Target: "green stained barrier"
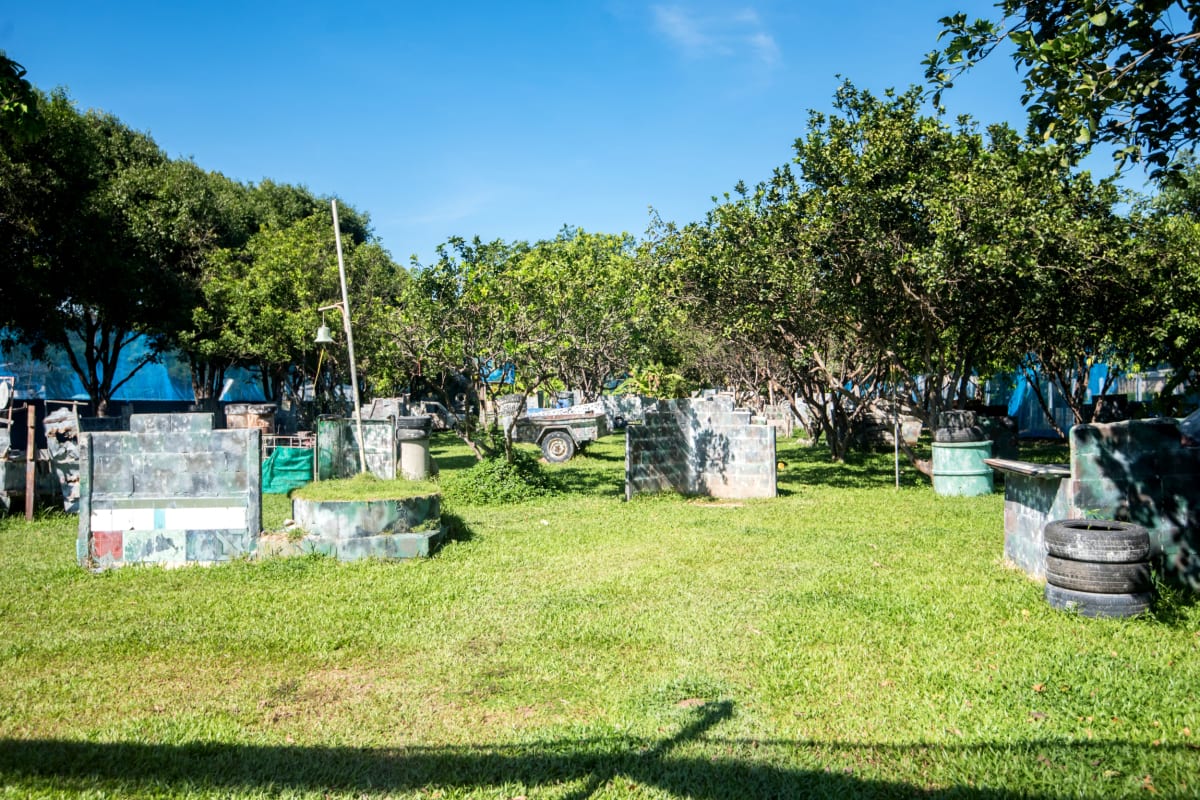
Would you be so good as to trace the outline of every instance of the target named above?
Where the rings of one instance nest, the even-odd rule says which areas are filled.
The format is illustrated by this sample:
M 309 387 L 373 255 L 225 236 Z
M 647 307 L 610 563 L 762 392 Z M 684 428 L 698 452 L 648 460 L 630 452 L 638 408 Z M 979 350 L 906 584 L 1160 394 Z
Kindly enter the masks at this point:
M 262 464 L 262 493 L 285 494 L 293 489 L 307 484 L 313 480 L 313 450 L 309 448 L 285 447 L 277 447 Z

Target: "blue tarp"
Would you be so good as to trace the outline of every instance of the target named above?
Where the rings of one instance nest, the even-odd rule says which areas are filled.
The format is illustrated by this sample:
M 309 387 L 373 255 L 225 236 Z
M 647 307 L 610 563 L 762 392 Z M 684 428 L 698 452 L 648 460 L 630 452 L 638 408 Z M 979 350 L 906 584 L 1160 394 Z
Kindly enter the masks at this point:
M 515 366 L 511 363 L 507 363 L 501 368 L 495 368 L 492 361 L 490 361 L 481 366 L 481 373 L 485 378 L 486 383 L 491 384 L 499 383 L 512 385 L 515 381 Z
M 1015 387 L 1009 399 L 1007 414 L 1016 419 L 1022 436 L 1033 437 L 1057 437 L 1057 433 L 1043 410 L 1024 373 L 1016 373 Z M 1061 395 L 1054 387 L 1048 385 L 1049 401 L 1058 423 L 1066 432 L 1074 423 L 1074 418 Z M 1088 378 L 1088 394 L 1091 399 L 1099 394 L 1109 373 L 1109 365 L 1097 364 L 1091 367 Z M 1110 394 L 1115 393 L 1118 384 L 1115 379 L 1109 389 Z
M 0 376 L 13 378 L 15 395 L 19 399 L 89 400 L 78 377 L 70 365 L 66 355 L 53 349 L 48 352 L 46 361 L 33 360 L 25 347 L 15 347 L 11 352 L 0 355 Z M 143 401 L 194 402 L 190 373 L 186 360 L 178 354 L 169 352 L 161 355 L 158 362 L 145 365 L 114 393 L 114 401 Z M 231 402 L 263 402 L 265 398 L 256 371 L 242 369 L 232 369 L 227 372 L 224 390 L 219 399 Z M 122 352 L 116 371 L 118 381 L 129 373 L 147 351 L 145 342 L 139 339 Z

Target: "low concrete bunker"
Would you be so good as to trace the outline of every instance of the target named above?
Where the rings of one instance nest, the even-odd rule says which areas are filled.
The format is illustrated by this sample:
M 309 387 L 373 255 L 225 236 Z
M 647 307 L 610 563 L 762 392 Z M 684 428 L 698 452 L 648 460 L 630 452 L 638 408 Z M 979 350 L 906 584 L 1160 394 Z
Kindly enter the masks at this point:
M 131 415 L 129 432 L 81 432 L 79 442 L 79 531 L 76 555 L 81 566 L 103 568 L 136 563 L 175 565 L 221 562 L 254 553 L 261 526 L 261 437 L 259 429 L 214 429 L 212 413 Z
M 626 442 L 626 498 L 645 492 L 675 491 L 689 495 L 706 495 L 723 499 L 773 497 L 777 496 L 776 428 L 766 424 L 753 424 L 751 411 L 735 409 L 730 398 L 717 397 L 712 399 L 678 400 L 660 403 L 659 410 L 645 413 L 643 424 L 628 426 Z
M 1033 577 L 1044 577 L 1046 552 L 1042 528 L 1051 520 L 1093 517 L 1129 521 L 1143 525 L 1150 533 L 1152 558 L 1168 579 L 1200 591 L 1200 448 L 1182 445 L 1178 420 L 1164 418 L 1073 426 L 1069 434 L 1070 464 L 1047 465 L 991 458 L 986 463 L 1005 473 L 1004 555 Z
M 292 552 L 319 552 L 348 562 L 365 558 L 400 559 L 430 556 L 442 542 L 440 494 L 432 493 L 399 498 L 363 500 L 320 500 L 297 497 L 293 499 L 293 517 L 297 526 L 310 534 L 301 540 L 283 544 L 277 548 L 277 554 L 286 555 Z

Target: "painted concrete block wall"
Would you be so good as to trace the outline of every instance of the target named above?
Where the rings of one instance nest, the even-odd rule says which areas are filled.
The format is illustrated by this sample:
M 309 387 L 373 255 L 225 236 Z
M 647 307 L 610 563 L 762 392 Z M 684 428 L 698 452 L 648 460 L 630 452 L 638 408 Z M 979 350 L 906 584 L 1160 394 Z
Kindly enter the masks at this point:
M 1181 446 L 1178 421 L 1173 419 L 1153 419 L 1075 426 L 1070 432 L 1072 503 L 1079 517 L 1098 516 L 1131 521 L 1145 526 L 1151 534 L 1152 558 L 1160 561 L 1169 575 L 1200 591 L 1200 449 Z
M 645 413 L 645 423 L 627 428 L 626 451 L 626 498 L 642 492 L 674 491 L 723 498 L 775 497 L 777 493 L 775 427 L 751 423 L 751 412 L 733 409 L 731 400 L 718 396 L 712 399 L 672 401 L 660 404 L 658 411 Z
M 102 568 L 133 563 L 159 563 L 169 565 L 221 562 L 254 552 L 261 526 L 261 433 L 259 429 L 213 430 L 213 414 L 133 414 L 129 432 L 81 433 L 79 441 L 79 533 L 76 556 L 83 566 Z
M 1051 521 L 1070 518 L 1072 514 L 1069 490 L 1069 481 L 1057 476 L 1040 476 L 1005 473 L 1004 531 L 1004 556 L 1032 577 L 1044 578 L 1046 554 L 1043 533 L 1046 524 Z
M 435 550 L 442 538 L 440 519 L 441 495 L 433 494 L 396 500 L 350 501 L 314 501 L 297 498 L 293 500 L 293 516 L 298 526 L 314 537 L 306 542 L 314 552 L 321 552 L 345 561 L 373 558 L 389 559 L 427 557 Z
M 359 456 L 356 421 L 351 419 L 318 420 L 317 431 L 317 480 L 326 480 L 352 477 L 359 473 Z M 365 454 L 368 472 L 386 481 L 396 478 L 398 474 L 399 454 L 396 435 L 396 424 L 394 419 L 375 420 L 363 419 L 362 423 Z

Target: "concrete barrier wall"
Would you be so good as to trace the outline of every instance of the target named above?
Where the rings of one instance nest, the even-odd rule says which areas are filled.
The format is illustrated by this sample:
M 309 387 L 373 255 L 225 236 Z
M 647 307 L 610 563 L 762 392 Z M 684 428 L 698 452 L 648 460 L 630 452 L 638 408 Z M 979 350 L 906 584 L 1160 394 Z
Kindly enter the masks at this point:
M 1160 562 L 1169 576 L 1200 591 L 1200 447 L 1182 447 L 1178 421 L 1170 418 L 1073 426 L 1070 433 L 1072 506 L 1078 512 L 1072 516 L 1098 516 L 1130 521 L 1143 525 L 1149 530 L 1153 557 Z
M 360 472 L 356 421 L 352 419 L 332 419 L 317 421 L 317 481 L 352 477 Z M 394 480 L 399 474 L 399 452 L 396 437 L 396 424 L 394 419 L 372 420 L 363 418 L 362 425 L 367 471 L 381 479 Z
M 1053 474 L 1029 475 L 1009 472 L 1004 475 L 1005 494 L 1004 515 L 1004 556 L 1030 575 L 1040 579 L 1045 577 L 1045 548 L 1043 532 L 1049 521 L 1071 518 L 1072 514 L 1068 480 Z
M 685 494 L 730 498 L 775 497 L 777 492 L 775 428 L 768 425 L 752 425 L 750 411 L 735 410 L 726 398 L 683 400 L 660 403 L 658 411 L 645 413 L 645 423 L 627 428 L 626 451 L 626 498 L 639 493 L 673 490 Z
M 78 559 L 83 566 L 103 568 L 134 563 L 187 564 L 225 561 L 254 552 L 261 527 L 261 434 L 258 429 L 212 430 L 213 414 L 132 415 L 129 432 L 81 433 L 79 444 L 80 473 Z

